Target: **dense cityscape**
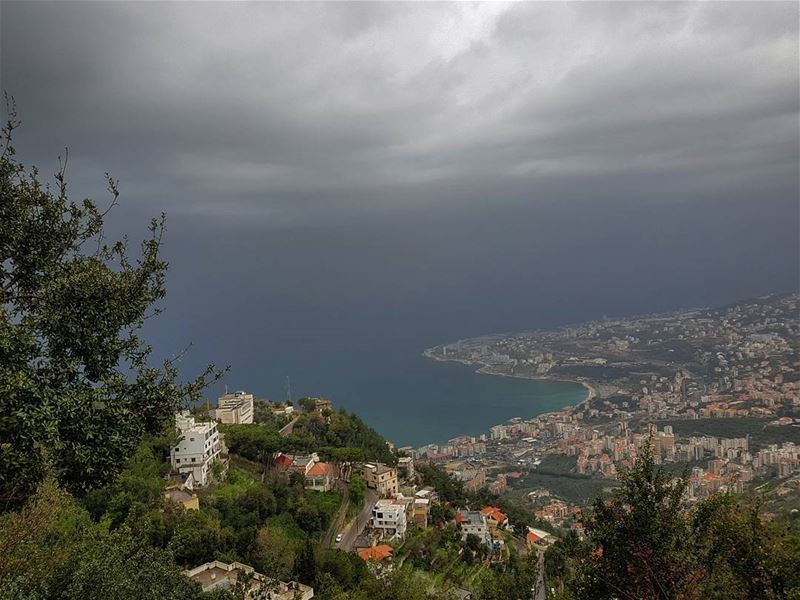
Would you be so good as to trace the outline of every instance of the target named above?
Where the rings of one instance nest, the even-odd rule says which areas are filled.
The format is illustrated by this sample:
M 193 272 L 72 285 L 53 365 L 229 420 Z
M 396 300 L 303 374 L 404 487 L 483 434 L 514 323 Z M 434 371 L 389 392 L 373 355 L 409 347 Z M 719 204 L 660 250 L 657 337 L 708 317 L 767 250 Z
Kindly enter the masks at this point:
M 626 319 L 609 319 L 551 331 L 481 337 L 430 348 L 424 353 L 432 359 L 457 361 L 479 366 L 482 373 L 504 376 L 567 379 L 583 383 L 590 392 L 584 404 L 527 420 L 515 418 L 477 437 L 463 436 L 438 444 L 400 450 L 438 463 L 474 489 L 486 485 L 497 493 L 524 488 L 527 481 L 547 478 L 526 477 L 525 472 L 586 476 L 588 489 L 600 492 L 604 487 L 598 480 L 616 481 L 618 468 L 629 468 L 646 441 L 652 442 L 657 463 L 688 464 L 691 468 L 689 499 L 695 501 L 720 491 L 742 491 L 748 486 L 775 480 L 781 491 L 800 491 L 800 360 L 797 341 L 800 334 L 800 296 L 768 296 L 721 309 L 705 309 Z M 557 523 L 574 514 L 590 498 L 572 490 L 559 494 L 545 488 L 530 489 L 529 496 L 540 508 L 540 514 Z

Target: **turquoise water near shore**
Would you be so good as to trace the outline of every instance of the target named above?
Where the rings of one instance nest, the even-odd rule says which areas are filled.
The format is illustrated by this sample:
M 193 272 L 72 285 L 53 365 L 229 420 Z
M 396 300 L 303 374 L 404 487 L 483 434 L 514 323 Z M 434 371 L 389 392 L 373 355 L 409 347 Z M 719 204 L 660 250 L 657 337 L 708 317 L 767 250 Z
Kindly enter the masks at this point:
M 420 356 L 411 356 L 399 363 L 395 362 L 390 369 L 375 369 L 350 379 L 348 383 L 331 386 L 330 394 L 335 404 L 356 412 L 370 425 L 398 446 L 409 445 L 419 446 L 431 442 L 442 442 L 461 434 L 476 435 L 488 432 L 489 427 L 515 417 L 528 418 L 582 402 L 588 396 L 586 388 L 576 383 L 545 380 L 530 380 L 475 373 L 475 367 L 454 363 L 436 361 Z

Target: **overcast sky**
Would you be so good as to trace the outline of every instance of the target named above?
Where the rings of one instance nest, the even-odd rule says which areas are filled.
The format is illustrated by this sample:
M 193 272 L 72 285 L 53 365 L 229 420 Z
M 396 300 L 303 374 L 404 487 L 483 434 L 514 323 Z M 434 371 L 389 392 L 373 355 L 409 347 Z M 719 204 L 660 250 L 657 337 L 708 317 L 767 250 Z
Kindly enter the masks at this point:
M 798 262 L 798 3 L 671 3 L 246 3 L 2 2 L 2 87 L 16 98 L 23 126 L 17 134 L 20 157 L 51 172 L 55 157 L 68 145 L 73 191 L 100 198 L 106 170 L 121 180 L 124 202 L 114 226 L 140 231 L 142 215 L 166 210 L 171 222 L 172 297 L 189 316 L 168 342 L 178 346 L 213 315 L 226 314 L 226 329 L 238 335 L 265 311 L 278 313 L 273 324 L 295 322 L 318 328 L 351 313 L 370 314 L 370 326 L 382 326 L 388 306 L 421 327 L 446 322 L 439 333 L 480 333 L 483 327 L 508 328 L 638 310 L 732 300 L 752 294 L 796 289 Z M 259 291 L 264 305 L 236 306 L 214 299 L 223 287 Z M 308 287 L 325 288 L 316 300 L 303 296 Z

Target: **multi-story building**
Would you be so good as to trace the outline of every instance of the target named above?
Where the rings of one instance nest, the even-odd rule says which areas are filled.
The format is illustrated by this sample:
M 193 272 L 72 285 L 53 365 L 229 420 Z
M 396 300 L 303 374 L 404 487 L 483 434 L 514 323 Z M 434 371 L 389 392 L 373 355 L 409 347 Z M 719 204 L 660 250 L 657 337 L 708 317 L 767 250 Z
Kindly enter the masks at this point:
M 371 524 L 373 528 L 380 536 L 384 540 L 404 539 L 407 527 L 406 508 L 404 505 L 393 500 L 384 499 L 377 502 L 373 509 Z
M 390 497 L 396 495 L 398 491 L 397 469 L 380 463 L 365 463 L 360 467 L 360 472 L 367 486 L 376 490 L 382 496 Z
M 186 411 L 176 414 L 176 426 L 181 436 L 179 443 L 170 450 L 171 467 L 186 478 L 184 484 L 188 488 L 201 487 L 207 485 L 210 466 L 220 455 L 222 448 L 216 422 L 196 423 L 194 418 Z
M 253 423 L 254 413 L 254 398 L 252 394 L 248 394 L 243 391 L 238 391 L 234 393 L 226 393 L 218 399 L 217 407 L 213 412 L 213 418 L 223 423 L 230 424 L 248 424 Z

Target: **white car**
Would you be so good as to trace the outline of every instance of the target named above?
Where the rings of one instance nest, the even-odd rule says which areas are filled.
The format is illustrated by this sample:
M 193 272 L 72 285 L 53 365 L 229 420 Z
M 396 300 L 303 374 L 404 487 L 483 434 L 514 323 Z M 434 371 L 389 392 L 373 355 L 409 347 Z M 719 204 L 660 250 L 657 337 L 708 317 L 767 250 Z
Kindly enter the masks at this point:
M 343 533 L 342 535 L 341 533 L 337 535 L 335 540 L 337 544 L 341 542 L 343 538 Z

